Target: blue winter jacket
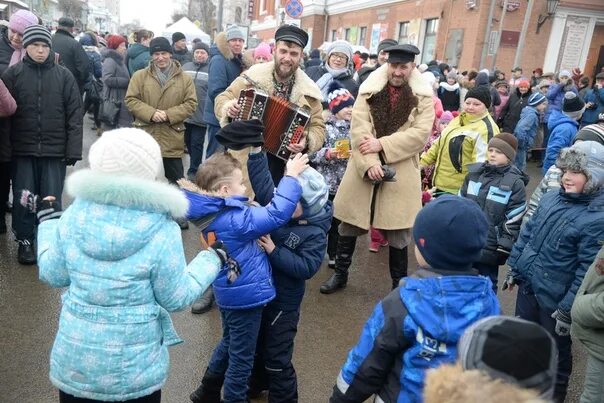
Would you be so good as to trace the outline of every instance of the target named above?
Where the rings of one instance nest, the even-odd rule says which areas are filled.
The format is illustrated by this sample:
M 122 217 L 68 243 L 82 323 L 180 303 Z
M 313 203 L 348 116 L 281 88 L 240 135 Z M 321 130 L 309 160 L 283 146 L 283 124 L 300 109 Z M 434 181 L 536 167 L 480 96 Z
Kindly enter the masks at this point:
M 578 95 L 578 91 L 577 87 L 573 84 L 569 85 L 562 83 L 557 83 L 550 86 L 546 95 L 547 100 L 548 98 L 548 107 L 545 113 L 545 122 L 547 123 L 554 112 L 561 112 L 563 104 L 565 92 L 571 91 Z
M 226 267 L 223 268 L 214 282 L 213 287 L 217 304 L 224 309 L 247 309 L 264 305 L 275 298 L 275 290 L 271 275 L 271 269 L 267 255 L 257 244 L 257 240 L 263 235 L 268 234 L 287 223 L 290 219 L 300 198 L 302 190 L 298 181 L 292 177 L 284 176 L 281 181 L 270 204 L 265 207 L 249 206 L 247 197 L 239 196 L 224 198 L 197 193 L 185 190 L 186 195 L 190 203 L 190 208 L 187 214 L 189 219 L 198 220 L 206 218 L 214 214 L 216 215 L 207 228 L 203 230 L 205 236 L 211 232 L 225 244 L 230 254 L 240 265 L 241 275 L 229 285 Z
M 527 106 L 522 109 L 520 118 L 514 130 L 514 134 L 518 141 L 518 149 L 522 149 L 527 150 L 533 146 L 534 139 L 537 133 L 539 125 L 539 113 L 533 106 Z
M 305 282 L 314 276 L 321 266 L 325 253 L 327 242 L 327 233 L 331 225 L 332 215 L 332 205 L 329 200 L 321 212 L 311 217 L 302 217 L 290 220 L 286 225 L 271 232 L 271 237 L 276 247 L 269 257 L 276 289 L 276 297 L 270 304 L 280 310 L 289 311 L 299 310 L 305 291 Z M 248 173 L 257 201 L 262 205 L 268 205 L 273 198 L 275 187 L 268 166 L 266 154 L 262 153 L 249 154 L 248 163 Z
M 586 108 L 583 114 L 581 122 L 582 126 L 597 123 L 598 119 L 598 115 L 604 111 L 604 88 L 597 89 L 595 88 L 586 93 L 584 100 L 586 104 L 590 102 L 594 104 L 592 108 Z
M 518 281 L 527 283 L 535 294 L 541 308 L 552 312 L 558 309 L 565 312 L 570 312 L 577 291 L 589 266 L 594 260 L 604 240 L 604 191 L 602 190 L 590 195 L 580 194 L 567 194 L 562 188 L 558 191 L 550 191 L 543 196 L 535 213 L 524 226 L 507 262 L 514 276 Z
M 574 138 L 578 130 L 579 123 L 563 113 L 555 110 L 550 117 L 548 123 L 548 128 L 550 132 L 550 135 L 543 163 L 542 171 L 544 175 L 551 166 L 554 165 L 560 151 L 563 148 L 571 146 Z
M 210 49 L 210 58 L 208 72 L 209 81 L 208 82 L 207 95 L 203 117 L 203 121 L 210 125 L 220 126 L 219 121 L 215 115 L 214 110 L 214 106 L 215 98 L 220 94 L 241 74 L 243 66 L 242 62 L 241 55 L 236 56 L 229 50 L 224 32 L 217 36 L 216 41 Z
M 488 278 L 475 275 L 461 275 L 451 272 L 446 276 L 420 268 L 413 278 L 405 278 L 403 284 L 377 305 L 363 328 L 359 341 L 351 350 L 337 380 L 330 402 L 363 402 L 375 393 L 384 402 L 422 402 L 424 376 L 427 369 L 456 361 L 458 341 L 466 328 L 481 318 L 500 314 L 499 302 L 491 288 L 492 284 Z
M 181 342 L 173 327 L 168 311 L 179 310 L 192 303 L 214 280 L 220 268 L 220 261 L 214 253 L 202 252 L 187 266 L 184 255 L 181 231 L 170 215 L 185 216 L 188 202 L 178 190 L 168 185 L 134 178 L 100 174 L 83 169 L 71 175 L 67 181 L 67 192 L 76 199 L 59 219 L 45 221 L 38 228 L 38 262 L 40 279 L 53 287 L 68 287 L 63 295 L 59 326 L 50 357 L 50 380 L 59 389 L 77 397 L 102 401 L 119 401 L 136 399 L 159 390 L 167 380 L 169 365 L 168 346 Z

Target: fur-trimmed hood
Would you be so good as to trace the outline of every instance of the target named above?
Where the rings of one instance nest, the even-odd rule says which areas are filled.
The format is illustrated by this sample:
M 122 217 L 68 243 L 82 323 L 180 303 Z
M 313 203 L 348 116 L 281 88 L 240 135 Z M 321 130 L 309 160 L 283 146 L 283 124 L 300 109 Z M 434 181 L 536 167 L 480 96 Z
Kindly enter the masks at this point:
M 298 103 L 298 100 L 304 96 L 310 97 L 320 101 L 322 100 L 322 95 L 320 90 L 316 83 L 309 78 L 299 67 L 295 73 L 295 83 L 290 98 L 294 103 Z M 274 60 L 266 63 L 256 64 L 243 74 L 258 83 L 263 88 L 273 88 L 273 82 Z
M 431 403 L 546 403 L 547 401 L 539 398 L 537 393 L 531 390 L 525 390 L 511 384 L 491 378 L 479 370 L 464 371 L 459 365 L 443 365 L 435 369 L 429 370 L 426 375 L 424 393 L 424 403 Z
M 226 33 L 224 32 L 220 32 L 215 38 L 215 45 L 217 49 L 227 60 L 231 60 L 235 58 L 235 56 L 228 46 L 228 42 L 226 38 Z
M 380 92 L 387 85 L 388 79 L 388 64 L 386 63 L 371 74 L 363 83 L 359 89 L 359 94 L 374 94 Z M 432 97 L 433 91 L 429 84 L 428 84 L 422 79 L 421 74 L 415 67 L 409 78 L 409 84 L 414 94 L 418 96 L 425 96 Z
M 66 191 L 72 197 L 86 200 L 95 203 L 115 206 L 123 208 L 170 215 L 177 218 L 184 217 L 188 209 L 188 202 L 185 196 L 176 187 L 164 183 L 127 176 L 117 176 L 98 173 L 88 169 L 84 169 L 75 172 L 66 179 Z

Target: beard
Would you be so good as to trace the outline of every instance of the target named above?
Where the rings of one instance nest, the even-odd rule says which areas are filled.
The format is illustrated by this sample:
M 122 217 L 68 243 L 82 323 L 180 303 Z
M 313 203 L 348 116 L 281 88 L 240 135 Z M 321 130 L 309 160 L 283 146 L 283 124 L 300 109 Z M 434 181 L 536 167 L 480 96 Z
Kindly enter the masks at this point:
M 287 65 L 277 61 L 276 60 L 275 69 L 274 69 L 276 77 L 282 80 L 286 80 L 293 76 L 295 73 L 298 67 L 297 65 Z
M 404 76 L 400 77 L 396 77 L 392 75 L 388 77 L 388 84 L 394 87 L 401 87 L 404 85 L 408 84 L 408 79 Z

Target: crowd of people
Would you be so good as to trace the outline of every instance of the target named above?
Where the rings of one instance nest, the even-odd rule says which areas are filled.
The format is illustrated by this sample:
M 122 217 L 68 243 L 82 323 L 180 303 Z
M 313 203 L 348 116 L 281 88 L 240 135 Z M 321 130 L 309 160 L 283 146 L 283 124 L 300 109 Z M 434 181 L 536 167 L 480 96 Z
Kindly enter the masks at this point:
M 62 402 L 158 402 L 169 371 L 168 346 L 180 342 L 168 313 L 189 306 L 198 315 L 218 306 L 224 332 L 190 401 L 202 403 L 244 402 L 267 391 L 269 402 L 298 402 L 297 377 L 291 358 L 306 285 L 326 260 L 333 273 L 319 291 L 329 295 L 346 288 L 359 236 L 369 233 L 369 251 L 388 247 L 389 293 L 376 306 L 338 374 L 329 402 L 362 402 L 374 395 L 377 402 L 411 401 L 564 402 L 572 370 L 571 335 L 585 346 L 589 355 L 582 403 L 603 400 L 604 341 L 600 335 L 603 324 L 604 214 L 604 71 L 591 79 L 576 69 L 544 74 L 538 67 L 528 80 L 518 66 L 508 80 L 502 71 L 462 70 L 436 61 L 416 66 L 419 48 L 387 38 L 379 43 L 375 56 L 353 51 L 350 43 L 339 39 L 305 57 L 309 34 L 294 25 L 278 27 L 273 41 L 246 50 L 244 32 L 235 25 L 217 34 L 211 45 L 176 32 L 170 40 L 142 28 L 128 36 L 74 31 L 74 20 L 63 17 L 53 35 L 32 12 L 20 10 L 0 30 L 0 233 L 8 232 L 4 215 L 12 209 L 12 229 L 18 244 L 18 263 L 38 266 L 40 279 L 53 287 L 66 287 L 58 331 L 51 354 L 50 378 Z M 285 160 L 263 150 L 265 128 L 274 122 L 243 118 L 239 94 L 252 87 L 308 112 L 309 121 L 298 141 L 286 145 L 291 158 Z M 499 267 L 508 264 L 502 290 L 518 290 L 514 318 L 502 316 L 497 296 Z M 201 232 L 201 252 L 187 265 L 180 232 L 192 222 Z M 88 152 L 89 167 L 66 176 L 67 168 L 83 159 L 83 126 L 90 123 L 98 138 Z M 543 166 L 543 179 L 528 199 L 526 165 L 529 154 Z M 63 211 L 61 200 L 64 186 L 74 202 Z M 409 252 L 414 254 L 418 269 L 409 274 Z M 187 171 L 182 160 L 186 151 L 190 156 Z

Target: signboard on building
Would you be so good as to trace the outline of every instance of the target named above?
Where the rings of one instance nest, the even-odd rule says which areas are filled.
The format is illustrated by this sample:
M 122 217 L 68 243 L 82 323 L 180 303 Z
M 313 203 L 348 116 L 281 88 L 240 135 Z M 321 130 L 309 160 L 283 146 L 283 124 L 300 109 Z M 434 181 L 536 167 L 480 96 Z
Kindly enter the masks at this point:
M 250 21 L 253 20 L 254 12 L 254 0 L 248 0 L 248 18 Z
M 388 23 L 377 23 L 372 25 L 371 37 L 370 46 L 370 53 L 377 54 L 377 48 L 380 41 L 387 38 L 388 32 Z
M 590 17 L 569 16 L 568 15 L 566 23 L 565 30 L 561 44 L 562 44 L 561 50 L 558 61 L 556 71 L 564 69 L 570 70 L 578 65 L 578 63 L 581 59 L 584 43 L 590 38 L 587 38 L 587 33 L 590 20 Z
M 497 51 L 498 43 L 498 31 L 491 31 L 490 35 L 489 36 L 488 49 L 487 54 L 490 56 L 495 55 Z

